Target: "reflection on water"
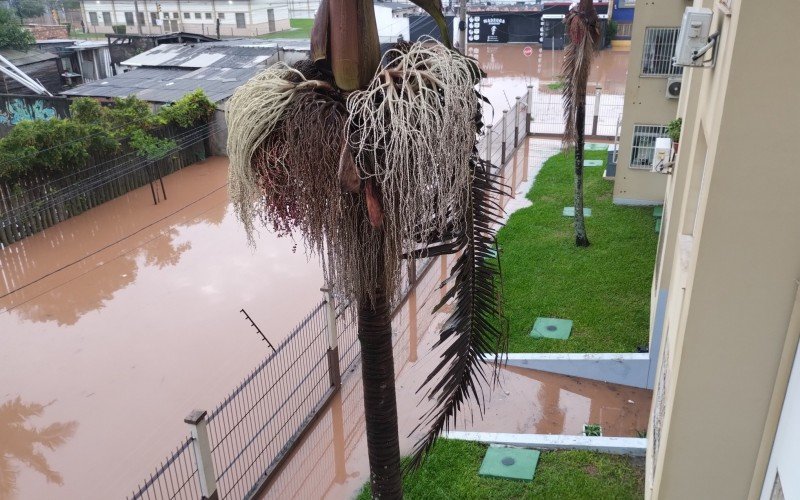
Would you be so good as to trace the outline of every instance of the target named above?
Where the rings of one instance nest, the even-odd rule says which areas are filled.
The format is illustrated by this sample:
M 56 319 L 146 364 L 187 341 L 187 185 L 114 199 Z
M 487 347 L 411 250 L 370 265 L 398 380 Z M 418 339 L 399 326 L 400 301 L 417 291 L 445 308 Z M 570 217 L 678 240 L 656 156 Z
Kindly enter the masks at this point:
M 47 405 L 32 403 L 25 403 L 19 396 L 0 405 L 0 498 L 9 498 L 15 494 L 17 489 L 17 478 L 20 472 L 20 467 L 27 467 L 43 476 L 47 482 L 62 485 L 64 481 L 60 473 L 52 469 L 45 454 L 45 450 L 54 450 L 64 444 L 74 433 L 77 427 L 77 422 L 57 422 L 41 428 L 33 425 L 30 420 L 42 416 Z
M 120 220 L 119 207 L 129 200 L 121 198 L 61 223 L 43 233 L 16 243 L 0 251 L 0 275 L 5 286 L 0 288 L 0 306 L 5 311 L 14 311 L 21 319 L 39 322 L 53 321 L 60 325 L 73 325 L 86 313 L 101 309 L 105 303 L 113 299 L 115 293 L 135 282 L 140 268 L 149 267 L 160 269 L 178 264 L 183 254 L 192 248 L 192 242 L 181 236 L 185 229 L 197 224 L 220 225 L 227 212 L 226 205 L 215 206 L 182 223 L 166 227 L 153 225 L 139 229 L 134 218 Z M 59 252 L 61 248 L 74 247 L 77 241 L 94 244 L 94 248 L 81 245 L 88 253 L 68 262 Z M 90 286 L 81 286 L 76 280 L 101 267 L 110 272 L 96 273 Z M 59 283 L 44 290 L 41 281 L 55 272 L 61 273 Z M 121 229 L 130 232 L 114 242 Z M 107 247 L 101 246 L 104 241 L 111 241 Z M 141 193 L 135 192 L 128 196 L 136 197 Z M 97 257 L 97 252 L 103 252 L 103 258 Z M 42 245 L 43 237 L 50 245 Z M 45 293 L 48 300 L 34 300 L 42 298 Z M 125 240 L 124 246 L 118 244 L 120 240 Z

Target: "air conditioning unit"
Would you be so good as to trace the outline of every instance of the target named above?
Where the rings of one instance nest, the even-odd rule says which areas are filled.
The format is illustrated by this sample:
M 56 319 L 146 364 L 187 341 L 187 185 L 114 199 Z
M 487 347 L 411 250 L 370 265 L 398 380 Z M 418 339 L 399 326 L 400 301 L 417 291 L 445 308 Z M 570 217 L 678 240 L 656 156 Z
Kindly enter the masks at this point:
M 682 83 L 681 81 L 681 77 L 670 77 L 667 81 L 666 94 L 666 98 L 675 99 L 679 98 Z

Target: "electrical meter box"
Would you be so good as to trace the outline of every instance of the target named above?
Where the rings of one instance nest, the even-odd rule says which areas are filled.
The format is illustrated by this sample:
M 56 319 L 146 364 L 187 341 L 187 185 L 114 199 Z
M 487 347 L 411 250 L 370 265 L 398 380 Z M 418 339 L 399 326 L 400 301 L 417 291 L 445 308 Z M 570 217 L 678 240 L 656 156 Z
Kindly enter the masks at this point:
M 668 166 L 668 165 L 672 160 L 672 140 L 669 138 L 658 138 L 655 140 L 653 161 L 651 170 L 655 172 L 663 172 Z
M 694 61 L 693 58 L 701 48 L 703 48 L 708 42 L 713 14 L 710 9 L 704 8 L 687 7 L 684 12 L 680 30 L 677 41 L 673 63 L 677 66 L 703 66 L 702 57 Z

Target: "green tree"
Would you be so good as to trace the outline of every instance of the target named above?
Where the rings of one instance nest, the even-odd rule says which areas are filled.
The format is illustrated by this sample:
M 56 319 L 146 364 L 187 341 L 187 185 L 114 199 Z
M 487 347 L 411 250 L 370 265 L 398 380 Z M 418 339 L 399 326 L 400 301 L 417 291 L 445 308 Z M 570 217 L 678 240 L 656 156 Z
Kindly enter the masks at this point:
M 492 254 L 498 208 L 493 200 L 502 191 L 490 165 L 477 155 L 476 138 L 481 129 L 481 95 L 474 90 L 482 75 L 474 60 L 452 50 L 439 0 L 415 0 L 438 24 L 446 44 L 398 43 L 382 60 L 372 0 L 322 0 L 311 35 L 312 59 L 290 67 L 277 63 L 241 86 L 227 104 L 229 171 L 229 189 L 237 213 L 250 233 L 259 219 L 282 233 L 300 232 L 309 247 L 323 258 L 327 281 L 339 294 L 356 301 L 361 352 L 365 418 L 372 490 L 375 498 L 401 498 L 402 490 L 391 324 L 392 299 L 399 293 L 401 260 L 460 253 L 449 280 L 453 285 L 437 308 L 453 300 L 454 311 L 440 333 L 441 361 L 425 382 L 427 400 L 434 403 L 420 424 L 428 429 L 416 448 L 412 466 L 418 465 L 442 430 L 470 396 L 478 397 L 478 382 L 492 378 L 485 372 L 484 353 L 504 352 L 506 339 L 498 301 L 499 267 Z
M 565 128 L 563 142 L 565 151 L 574 148 L 575 157 L 574 172 L 574 221 L 576 246 L 587 247 L 590 243 L 587 235 L 584 216 L 583 183 L 584 139 L 586 98 L 586 89 L 595 47 L 599 39 L 598 17 L 592 0 L 580 0 L 580 4 L 569 12 L 565 19 L 570 42 L 565 51 L 562 69 L 564 85 L 563 89 Z
M 45 4 L 40 0 L 16 0 L 16 10 L 19 17 L 23 19 L 39 17 L 43 15 L 45 11 Z
M 31 44 L 35 43 L 35 39 L 32 34 L 21 26 L 19 19 L 15 16 L 13 12 L 7 9 L 0 8 L 0 49 L 10 49 L 26 51 Z

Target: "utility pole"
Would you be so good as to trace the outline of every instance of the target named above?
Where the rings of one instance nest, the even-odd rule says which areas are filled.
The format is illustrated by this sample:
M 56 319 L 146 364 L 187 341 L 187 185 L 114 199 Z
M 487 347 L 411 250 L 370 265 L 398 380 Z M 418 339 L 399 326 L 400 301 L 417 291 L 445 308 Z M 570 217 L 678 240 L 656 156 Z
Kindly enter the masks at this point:
M 460 0 L 459 11 L 459 24 L 458 28 L 459 32 L 459 47 L 462 53 L 466 55 L 467 37 L 467 22 L 466 24 L 467 18 L 466 0 Z

